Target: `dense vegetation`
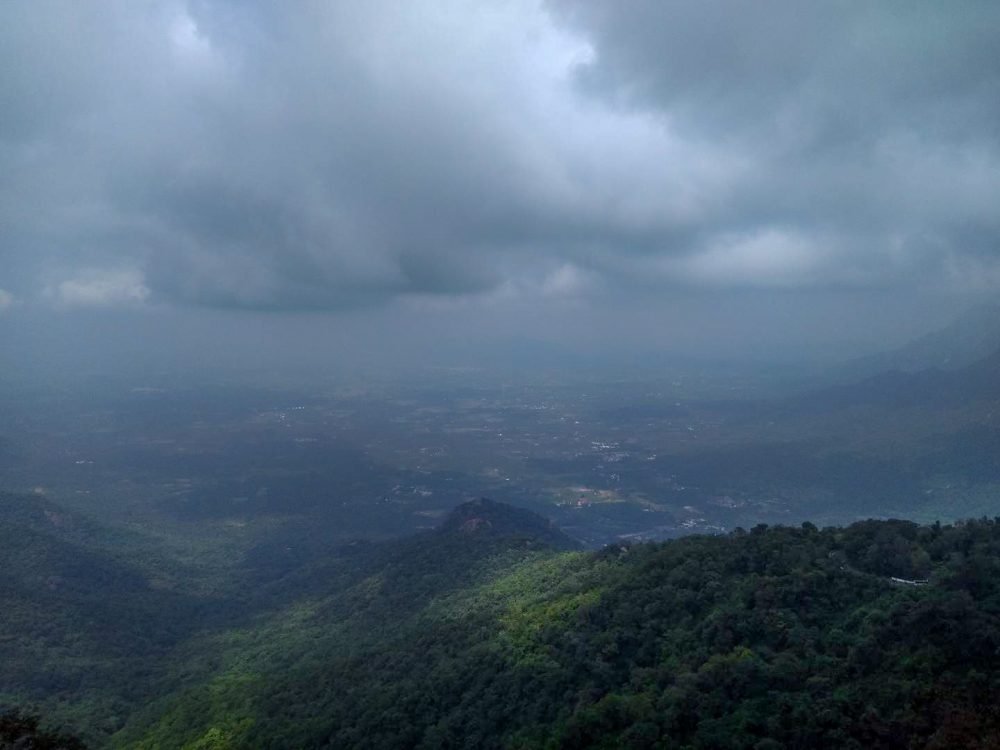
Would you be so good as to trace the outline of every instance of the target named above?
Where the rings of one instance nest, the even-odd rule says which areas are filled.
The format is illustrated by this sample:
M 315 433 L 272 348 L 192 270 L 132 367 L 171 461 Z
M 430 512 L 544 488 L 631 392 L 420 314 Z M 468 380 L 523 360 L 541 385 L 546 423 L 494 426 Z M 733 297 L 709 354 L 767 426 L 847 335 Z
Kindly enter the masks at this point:
M 174 647 L 198 628 L 211 603 L 163 588 L 145 565 L 152 551 L 132 548 L 132 540 L 119 533 L 111 533 L 42 498 L 0 493 L 0 700 L 0 707 L 25 705 L 53 707 L 62 721 L 85 729 L 89 737 L 100 737 L 119 729 L 136 703 L 152 695 L 151 677 L 169 657 Z
M 45 731 L 39 728 L 39 720 L 37 716 L 26 715 L 16 711 L 11 711 L 0 716 L 0 750 L 83 750 L 84 746 L 78 738 L 65 734 Z
M 572 551 L 572 543 L 537 515 L 480 500 L 458 508 L 437 531 L 394 542 L 351 544 L 271 580 L 261 580 L 209 618 L 172 593 L 173 601 L 118 571 L 115 560 L 83 556 L 75 569 L 78 581 L 20 598 L 9 580 L 2 596 L 22 614 L 14 626 L 63 649 L 35 675 L 16 659 L 2 671 L 3 703 L 25 697 L 96 745 L 149 748 L 411 747 L 632 748 L 996 747 L 1000 741 L 1000 521 L 984 520 L 948 526 L 872 520 L 845 528 L 759 527 L 721 537 L 691 537 L 666 543 L 612 546 L 598 552 Z M 98 657 L 109 659 L 91 678 L 54 686 L 38 682 L 45 669 L 62 660 L 92 664 Z M 87 604 L 86 586 L 98 586 L 107 610 L 123 614 L 117 631 Z M 137 685 L 136 665 L 143 665 L 147 688 L 130 696 L 113 685 L 118 676 Z M 129 716 L 122 729 L 108 725 L 108 699 Z M 151 606 L 161 606 L 165 625 L 155 627 L 145 618 Z M 48 566 L 72 553 L 50 544 Z M 46 598 L 63 595 L 67 610 Z M 87 651 L 101 642 L 108 653 Z

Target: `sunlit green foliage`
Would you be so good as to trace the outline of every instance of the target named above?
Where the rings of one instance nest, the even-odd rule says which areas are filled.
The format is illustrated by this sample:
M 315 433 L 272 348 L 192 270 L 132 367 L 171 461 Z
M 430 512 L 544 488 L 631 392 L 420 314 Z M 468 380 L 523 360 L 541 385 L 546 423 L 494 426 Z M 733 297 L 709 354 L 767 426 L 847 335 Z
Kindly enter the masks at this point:
M 620 545 L 589 553 L 557 549 L 569 544 L 541 520 L 490 502 L 464 506 L 438 531 L 394 542 L 351 545 L 243 596 L 247 610 L 220 604 L 226 615 L 189 632 L 149 669 L 157 693 L 150 702 L 137 697 L 122 730 L 101 735 L 81 712 L 71 713 L 99 743 L 125 748 L 675 748 L 745 748 L 994 747 L 1000 743 L 1000 521 L 984 520 L 949 526 L 873 520 L 842 528 L 760 527 L 722 537 L 693 537 L 657 544 Z M 99 706 L 108 684 L 100 681 L 64 693 L 85 705 Z M 122 592 L 122 612 L 147 594 Z

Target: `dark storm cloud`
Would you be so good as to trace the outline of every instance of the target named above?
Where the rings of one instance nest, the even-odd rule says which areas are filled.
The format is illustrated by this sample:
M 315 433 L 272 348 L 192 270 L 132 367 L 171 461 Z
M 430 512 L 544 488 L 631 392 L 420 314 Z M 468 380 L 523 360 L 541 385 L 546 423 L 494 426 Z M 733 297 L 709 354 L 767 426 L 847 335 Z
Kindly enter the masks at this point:
M 857 1 L 802 4 L 793 0 L 764 0 L 751 6 L 738 0 L 710 0 L 706 2 L 574 2 L 555 1 L 557 12 L 593 39 L 598 55 L 580 74 L 587 85 L 627 103 L 650 105 L 684 121 L 691 129 L 730 137 L 761 133 L 783 137 L 780 146 L 834 148 L 853 141 L 872 142 L 886 136 L 886 129 L 900 128 L 938 140 L 995 139 L 1000 112 L 995 31 L 1000 15 L 995 2 L 968 2 L 946 8 L 941 3 L 911 0 L 870 3 Z
M 990 36 L 1000 20 L 995 4 L 731 2 L 566 3 L 300 3 L 161 0 L 147 3 L 5 3 L 0 10 L 0 225 L 0 311 L 37 300 L 62 307 L 166 303 L 259 309 L 343 309 L 406 299 L 546 298 L 673 288 L 995 286 L 999 283 L 1000 63 Z
M 496 44 L 484 39 L 460 40 L 465 30 L 488 36 L 490 19 L 469 18 L 483 27 L 463 29 L 463 15 L 425 19 L 425 13 L 399 6 L 310 4 L 175 3 L 5 6 L 8 59 L 6 97 L 15 116 L 4 134 L 4 212 L 11 230 L 4 244 L 23 296 L 33 280 L 58 299 L 65 284 L 95 286 L 89 298 L 133 299 L 137 277 L 151 297 L 247 307 L 341 307 L 409 293 L 475 293 L 500 282 L 491 254 L 514 249 L 529 236 L 518 225 L 550 221 L 536 204 L 537 173 L 517 142 L 529 135 L 501 98 L 515 95 L 519 79 L 507 71 Z
M 1000 185 L 1000 63 L 994 30 L 1000 26 L 1000 6 L 990 3 L 883 2 L 800 3 L 793 0 L 623 3 L 559 1 L 551 4 L 558 18 L 586 36 L 594 45 L 594 59 L 576 69 L 578 87 L 624 112 L 646 112 L 682 138 L 726 146 L 733 157 L 728 196 L 701 227 L 707 231 L 680 267 L 688 275 L 732 282 L 788 282 L 929 283 L 934 278 L 958 285 L 998 281 L 1000 214 L 990 196 Z

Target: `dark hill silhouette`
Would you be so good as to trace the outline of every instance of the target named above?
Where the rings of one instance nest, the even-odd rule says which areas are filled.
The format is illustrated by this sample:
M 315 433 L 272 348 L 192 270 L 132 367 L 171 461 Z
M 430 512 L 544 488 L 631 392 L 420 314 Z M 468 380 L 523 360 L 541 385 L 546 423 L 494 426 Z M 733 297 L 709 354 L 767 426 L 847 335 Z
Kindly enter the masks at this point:
M 555 549 L 577 549 L 580 545 L 561 531 L 549 520 L 529 510 L 482 498 L 461 504 L 451 511 L 444 522 L 437 530 L 438 535 L 460 534 L 468 537 L 538 545 Z

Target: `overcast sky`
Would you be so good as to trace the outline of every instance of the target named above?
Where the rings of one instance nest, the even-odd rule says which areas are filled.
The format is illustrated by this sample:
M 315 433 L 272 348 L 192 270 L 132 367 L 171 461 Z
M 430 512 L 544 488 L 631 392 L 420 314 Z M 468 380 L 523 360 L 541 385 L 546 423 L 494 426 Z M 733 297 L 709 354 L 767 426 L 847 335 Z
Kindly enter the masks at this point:
M 203 326 L 259 344 L 259 330 L 299 331 L 299 343 L 335 330 L 346 348 L 356 337 L 393 341 L 534 338 L 644 347 L 795 347 L 807 341 L 866 347 L 914 332 L 1000 290 L 1000 2 L 872 2 L 591 0 L 260 2 L 240 0 L 11 1 L 0 4 L 0 326 L 6 336 L 37 336 L 38 326 L 65 329 L 171 332 L 204 347 Z

